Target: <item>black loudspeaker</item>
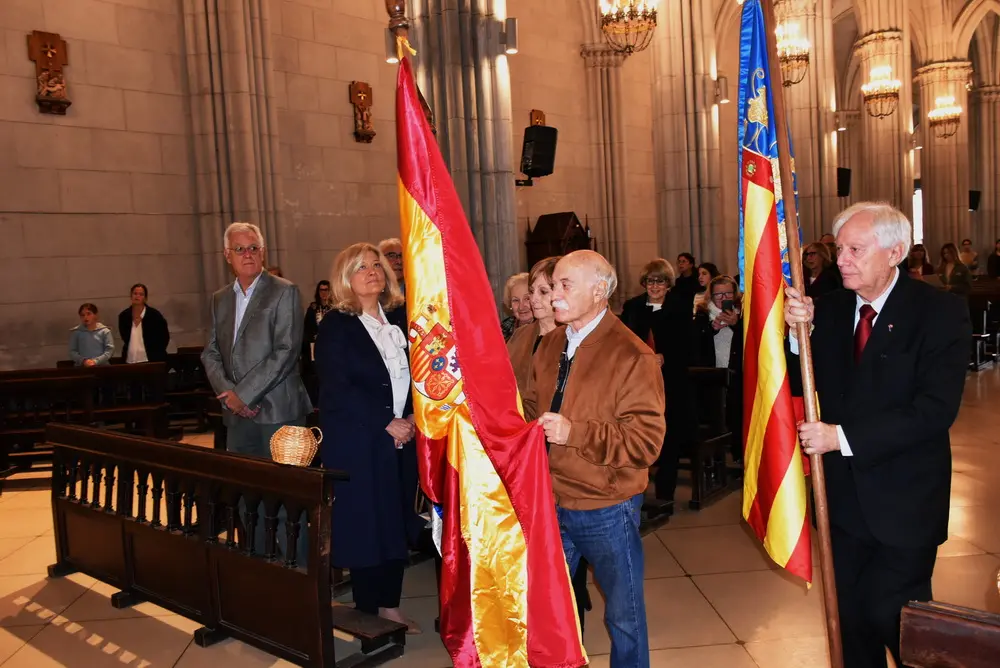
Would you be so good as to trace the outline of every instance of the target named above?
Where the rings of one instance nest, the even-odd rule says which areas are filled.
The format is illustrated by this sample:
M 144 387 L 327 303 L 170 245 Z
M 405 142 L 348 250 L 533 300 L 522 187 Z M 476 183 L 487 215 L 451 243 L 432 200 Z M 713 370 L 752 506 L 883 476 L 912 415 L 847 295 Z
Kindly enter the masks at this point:
M 969 211 L 974 212 L 978 210 L 980 202 L 981 195 L 981 191 L 975 190 L 969 190 Z
M 542 125 L 534 125 L 525 129 L 521 161 L 521 172 L 530 178 L 547 176 L 553 173 L 558 132 L 556 128 Z
M 849 197 L 851 190 L 851 170 L 848 168 L 837 167 L 837 197 Z

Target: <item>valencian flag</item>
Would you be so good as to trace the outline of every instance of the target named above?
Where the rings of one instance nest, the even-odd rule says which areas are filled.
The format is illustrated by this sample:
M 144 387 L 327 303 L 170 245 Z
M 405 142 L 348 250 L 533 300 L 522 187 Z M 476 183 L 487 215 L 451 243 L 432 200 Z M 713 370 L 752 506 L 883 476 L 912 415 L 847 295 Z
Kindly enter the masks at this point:
M 441 635 L 455 666 L 495 668 L 575 668 L 587 664 L 556 516 L 543 431 L 536 423 L 526 425 L 484 263 L 423 110 L 408 58 L 400 58 L 396 104 L 399 193 L 407 286 L 410 352 L 421 483 L 426 494 L 442 511 Z
M 774 561 L 789 571 L 811 583 L 812 563 L 804 463 L 797 441 L 796 416 L 790 389 L 784 349 L 784 294 L 788 273 L 784 210 L 781 195 L 776 132 L 788 130 L 775 128 L 764 19 L 760 0 L 745 0 L 742 12 L 739 104 L 740 234 L 740 268 L 744 286 L 744 464 L 743 515 Z

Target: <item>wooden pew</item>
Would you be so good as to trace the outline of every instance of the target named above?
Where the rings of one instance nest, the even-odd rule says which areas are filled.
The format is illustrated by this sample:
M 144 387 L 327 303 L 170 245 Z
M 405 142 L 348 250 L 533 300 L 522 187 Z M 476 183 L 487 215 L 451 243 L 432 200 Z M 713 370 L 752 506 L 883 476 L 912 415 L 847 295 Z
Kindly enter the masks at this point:
M 331 517 L 335 483 L 346 479 L 346 474 L 321 469 L 286 466 L 271 461 L 170 442 L 88 428 L 50 425 L 45 433 L 54 455 L 52 494 L 57 560 L 49 569 L 50 578 L 80 571 L 120 589 L 110 600 L 117 609 L 147 600 L 202 624 L 193 637 L 203 647 L 229 636 L 299 665 L 326 668 L 337 665 L 375 665 L 403 654 L 406 626 L 331 603 L 330 560 Z M 334 631 L 361 640 L 363 656 L 354 655 L 336 665 L 334 653 Z M 289 550 L 280 553 L 278 508 L 286 509 L 289 518 L 308 517 L 287 522 L 285 534 Z M 248 530 L 244 532 L 238 508 L 241 498 L 251 510 L 263 502 L 263 517 L 248 511 Z M 253 526 L 263 526 L 266 538 L 263 553 L 254 553 Z M 296 553 L 296 538 L 302 530 L 308 533 L 307 559 Z
M 207 412 L 211 401 L 215 398 L 201 362 L 200 352 L 185 352 L 168 354 L 166 362 L 166 399 L 170 407 L 169 411 L 171 420 L 177 420 L 195 418 L 197 432 L 205 432 L 209 427 Z
M 1000 615 L 988 612 L 935 602 L 924 603 L 912 602 L 902 609 L 900 639 L 902 664 L 911 668 L 996 668 L 1000 663 Z
M 93 377 L 76 376 L 41 379 L 17 379 L 0 382 L 0 494 L 5 479 L 20 473 L 50 471 L 51 450 L 44 445 L 45 425 L 51 422 L 89 424 L 92 420 L 92 402 L 94 394 Z
M 68 377 L 92 377 L 94 386 L 93 401 L 93 421 L 111 425 L 133 425 L 144 434 L 164 438 L 168 436 L 168 404 L 166 400 L 166 364 L 158 363 L 104 365 L 91 367 L 51 368 L 13 370 L 0 372 L 0 384 L 9 380 L 22 379 L 32 379 L 41 380 Z
M 688 374 L 697 397 L 698 426 L 698 437 L 689 452 L 682 453 L 682 457 L 688 460 L 679 464 L 679 469 L 691 471 L 692 495 L 689 505 L 690 509 L 697 510 L 713 502 L 728 492 L 730 488 L 726 456 L 730 449 L 730 441 L 734 437 L 729 428 L 726 410 L 726 400 L 731 374 L 728 369 L 707 367 L 688 367 Z

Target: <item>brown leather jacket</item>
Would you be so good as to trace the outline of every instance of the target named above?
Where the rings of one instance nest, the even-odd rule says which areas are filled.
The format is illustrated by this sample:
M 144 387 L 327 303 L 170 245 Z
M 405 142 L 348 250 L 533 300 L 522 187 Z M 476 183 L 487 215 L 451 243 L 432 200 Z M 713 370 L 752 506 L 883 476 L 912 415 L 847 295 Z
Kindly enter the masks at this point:
M 648 482 L 648 467 L 658 458 L 665 432 L 663 379 L 654 354 L 609 309 L 595 330 L 584 339 L 575 353 L 560 413 L 572 422 L 567 445 L 551 445 L 549 460 L 557 506 L 573 510 L 590 510 L 614 505 L 644 491 Z M 534 356 L 532 376 L 522 398 L 526 418 L 530 420 L 549 410 L 555 390 L 560 358 L 566 347 L 565 327 L 560 327 L 544 338 Z
M 540 331 L 538 321 L 518 328 L 507 342 L 507 347 L 519 392 L 524 393 L 530 376 L 532 372 L 532 359 L 534 351 L 534 345 Z

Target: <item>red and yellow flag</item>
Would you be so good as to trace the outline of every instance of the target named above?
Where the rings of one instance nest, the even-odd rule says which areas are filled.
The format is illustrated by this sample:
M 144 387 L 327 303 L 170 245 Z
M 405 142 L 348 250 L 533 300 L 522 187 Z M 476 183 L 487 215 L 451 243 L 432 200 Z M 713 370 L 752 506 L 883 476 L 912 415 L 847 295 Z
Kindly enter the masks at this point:
M 784 207 L 781 198 L 776 133 L 787 129 L 775 129 L 768 63 L 763 12 L 759 0 L 745 0 L 742 17 L 739 107 L 739 162 L 741 185 L 741 274 L 744 286 L 744 467 L 743 515 L 774 561 L 792 573 L 810 582 L 812 577 L 811 538 L 803 457 L 797 442 L 797 422 L 790 388 L 784 348 L 783 300 L 788 262 L 800 260 L 786 256 Z
M 449 174 L 422 109 L 408 57 L 400 60 L 396 105 L 399 190 L 407 295 L 411 365 L 421 484 L 428 497 L 442 508 L 441 636 L 455 666 L 497 668 L 576 668 L 586 664 L 567 565 L 561 546 L 543 433 L 538 424 L 526 425 L 520 410 L 518 394 L 483 262 Z

